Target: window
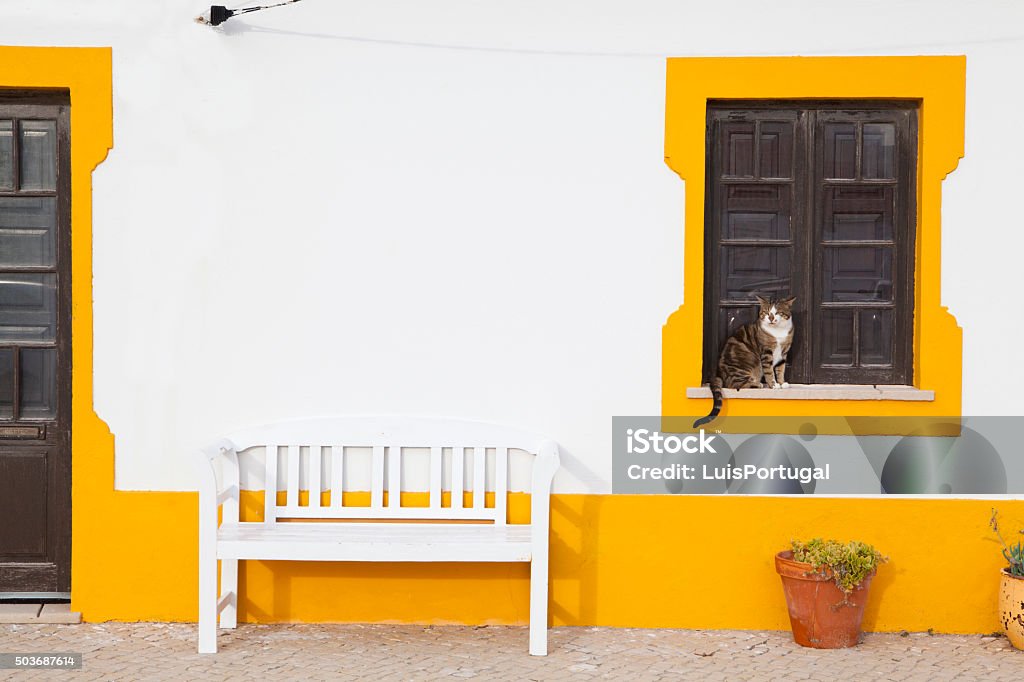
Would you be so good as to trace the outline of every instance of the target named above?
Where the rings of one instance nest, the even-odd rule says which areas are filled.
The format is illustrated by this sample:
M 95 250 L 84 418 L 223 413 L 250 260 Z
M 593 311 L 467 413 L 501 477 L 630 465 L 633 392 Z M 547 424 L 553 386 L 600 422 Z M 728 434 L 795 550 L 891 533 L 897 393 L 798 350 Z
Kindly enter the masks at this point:
M 795 296 L 796 337 L 789 357 L 787 378 L 794 383 L 913 384 L 912 353 L 914 302 L 913 293 L 917 112 L 915 102 L 836 102 L 734 101 L 709 102 L 707 110 L 707 171 L 705 225 L 705 318 L 703 381 L 710 381 L 723 342 L 739 327 L 755 319 L 756 296 Z

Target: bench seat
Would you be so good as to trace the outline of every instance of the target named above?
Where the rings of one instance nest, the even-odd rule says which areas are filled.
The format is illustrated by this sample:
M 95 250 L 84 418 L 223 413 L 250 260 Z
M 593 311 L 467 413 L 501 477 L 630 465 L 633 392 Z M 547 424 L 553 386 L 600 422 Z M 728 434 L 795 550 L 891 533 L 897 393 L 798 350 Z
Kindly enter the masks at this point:
M 248 559 L 316 561 L 419 562 L 530 562 L 532 557 L 530 525 L 453 524 L 349 523 L 345 522 L 264 524 L 259 522 L 223 523 L 218 530 L 217 559 Z

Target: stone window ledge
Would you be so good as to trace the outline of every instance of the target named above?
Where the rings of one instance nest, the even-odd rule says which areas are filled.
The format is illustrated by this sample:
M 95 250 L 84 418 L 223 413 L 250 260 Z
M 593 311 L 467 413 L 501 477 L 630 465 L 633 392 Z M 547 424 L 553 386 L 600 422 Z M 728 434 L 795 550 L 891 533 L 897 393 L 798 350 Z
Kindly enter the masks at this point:
M 924 390 L 911 386 L 887 385 L 806 384 L 791 384 L 788 388 L 774 389 L 723 389 L 723 397 L 730 399 L 786 400 L 887 400 L 910 401 L 934 401 L 935 397 L 933 390 Z M 686 391 L 686 398 L 711 398 L 712 394 L 708 385 L 697 387 L 689 387 Z

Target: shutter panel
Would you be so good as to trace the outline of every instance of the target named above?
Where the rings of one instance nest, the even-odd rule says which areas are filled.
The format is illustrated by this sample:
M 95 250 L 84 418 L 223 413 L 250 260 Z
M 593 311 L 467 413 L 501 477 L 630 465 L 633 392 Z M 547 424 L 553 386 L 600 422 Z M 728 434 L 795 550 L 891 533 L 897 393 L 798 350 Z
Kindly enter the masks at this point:
M 722 344 L 738 327 L 753 320 L 757 310 L 754 296 L 798 296 L 794 314 L 796 336 L 788 360 L 787 380 L 797 383 L 911 384 L 916 148 L 916 110 L 901 103 L 806 103 L 756 102 L 713 103 L 708 106 L 704 382 L 711 380 Z
M 793 275 L 799 272 L 798 264 L 804 230 L 801 206 L 802 194 L 796 161 L 803 152 L 801 113 L 792 109 L 766 110 L 731 110 L 710 111 L 709 167 L 710 197 L 706 235 L 709 258 L 706 281 L 710 299 L 706 308 L 704 381 L 709 381 L 717 364 L 718 354 L 726 339 L 740 327 L 755 319 L 757 308 L 755 295 L 770 296 L 800 295 L 803 286 Z
M 913 232 L 907 205 L 911 187 L 910 162 L 911 119 L 909 110 L 892 109 L 884 111 L 818 111 L 814 128 L 815 164 L 813 175 L 816 224 L 812 262 L 816 283 L 814 288 L 812 380 L 817 383 L 908 384 L 912 313 L 911 299 Z

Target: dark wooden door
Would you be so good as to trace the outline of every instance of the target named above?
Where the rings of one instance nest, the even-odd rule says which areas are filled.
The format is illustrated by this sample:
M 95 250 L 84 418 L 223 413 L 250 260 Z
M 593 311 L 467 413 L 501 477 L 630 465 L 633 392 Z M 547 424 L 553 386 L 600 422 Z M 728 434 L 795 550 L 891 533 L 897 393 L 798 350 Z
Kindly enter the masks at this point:
M 71 431 L 70 180 L 69 105 L 66 93 L 0 92 L 0 597 L 20 593 L 68 593 L 70 589 L 71 489 L 70 435 Z
M 710 381 L 722 344 L 739 327 L 754 320 L 757 309 L 755 295 L 781 297 L 795 294 L 795 340 L 789 356 L 787 376 L 792 383 L 907 384 L 912 382 L 912 347 L 916 142 L 916 107 L 910 102 L 808 102 L 734 101 L 708 104 L 705 257 L 705 322 L 704 381 Z

